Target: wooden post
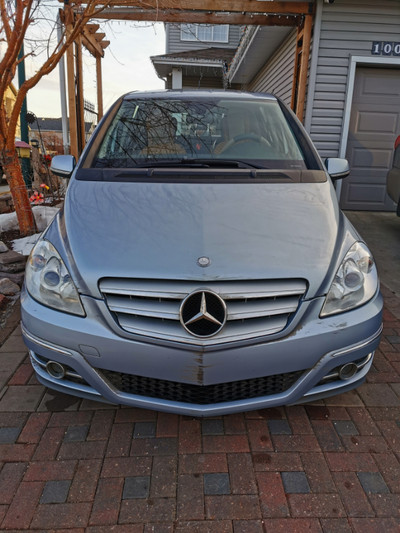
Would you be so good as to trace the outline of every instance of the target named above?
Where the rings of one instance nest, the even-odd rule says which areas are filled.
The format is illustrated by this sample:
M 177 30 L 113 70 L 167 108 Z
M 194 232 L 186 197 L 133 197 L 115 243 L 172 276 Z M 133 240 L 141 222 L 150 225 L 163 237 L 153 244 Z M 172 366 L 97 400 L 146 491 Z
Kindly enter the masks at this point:
M 102 81 L 101 56 L 98 54 L 96 54 L 96 69 L 97 91 L 97 96 L 98 118 L 98 122 L 100 121 L 103 116 L 103 96 Z
M 78 129 L 79 127 L 78 135 L 78 143 L 79 155 L 83 150 L 86 144 L 85 135 L 84 105 L 83 88 L 83 75 L 82 52 L 82 39 L 80 35 L 76 41 L 77 52 L 76 57 L 76 65 L 77 87 L 77 98 L 78 120 Z
M 296 113 L 297 102 L 298 98 L 297 97 L 298 90 L 299 72 L 299 68 L 301 52 L 301 45 L 300 45 L 303 33 L 303 27 L 299 25 L 297 30 L 294 65 L 293 74 L 292 92 L 291 99 L 291 109 Z
M 300 121 L 303 121 L 305 104 L 307 82 L 311 40 L 313 19 L 313 15 L 305 15 L 305 19 L 304 24 L 302 40 L 302 49 L 301 53 L 299 77 L 298 84 L 297 97 L 296 114 Z
M 69 120 L 70 144 L 70 154 L 74 156 L 77 160 L 79 155 L 78 147 L 77 126 L 76 100 L 75 79 L 74 42 L 68 48 L 66 53 L 67 65 L 67 76 L 68 98 Z M 68 24 L 66 30 L 67 38 L 72 30 L 72 25 Z

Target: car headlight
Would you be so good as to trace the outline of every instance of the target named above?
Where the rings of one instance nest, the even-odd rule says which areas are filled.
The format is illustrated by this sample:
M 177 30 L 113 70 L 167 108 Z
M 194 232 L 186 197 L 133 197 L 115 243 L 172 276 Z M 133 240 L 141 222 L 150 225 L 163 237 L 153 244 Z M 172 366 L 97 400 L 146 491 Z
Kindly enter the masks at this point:
M 356 242 L 347 253 L 336 274 L 328 293 L 323 307 L 321 313 L 320 317 L 340 313 L 361 306 L 372 298 L 376 292 L 378 287 L 378 279 L 376 267 L 372 256 L 366 245 L 360 242 Z
M 34 299 L 47 306 L 64 312 L 81 316 L 85 315 L 77 290 L 67 269 L 62 259 L 56 249 L 49 241 L 43 240 L 39 240 L 32 250 L 27 262 L 25 280 L 27 290 Z

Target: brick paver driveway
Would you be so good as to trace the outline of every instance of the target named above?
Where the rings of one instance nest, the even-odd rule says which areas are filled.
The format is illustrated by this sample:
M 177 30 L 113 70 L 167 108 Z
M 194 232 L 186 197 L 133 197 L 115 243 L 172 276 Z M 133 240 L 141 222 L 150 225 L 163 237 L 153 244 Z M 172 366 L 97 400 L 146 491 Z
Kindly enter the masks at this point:
M 366 384 L 356 391 L 320 403 L 246 413 L 202 420 L 138 409 L 122 408 L 81 400 L 47 391 L 35 381 L 19 331 L 17 312 L 1 333 L 4 342 L 0 350 L 0 526 L 1 530 L 147 533 L 182 532 L 252 533 L 265 532 L 392 532 L 400 532 L 400 301 L 386 290 L 385 328 L 382 342 Z

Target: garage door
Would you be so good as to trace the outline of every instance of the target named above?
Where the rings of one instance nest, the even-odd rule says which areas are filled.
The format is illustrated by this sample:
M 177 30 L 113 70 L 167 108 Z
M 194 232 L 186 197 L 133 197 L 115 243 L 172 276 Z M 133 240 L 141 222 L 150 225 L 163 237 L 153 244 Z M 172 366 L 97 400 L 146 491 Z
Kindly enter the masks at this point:
M 346 158 L 350 161 L 351 173 L 349 177 L 343 181 L 341 199 L 341 206 L 345 209 L 387 211 L 394 211 L 394 204 L 386 194 L 386 174 L 391 165 L 393 152 L 394 141 L 400 133 L 400 70 L 396 69 L 364 68 L 358 68 L 356 74 Z

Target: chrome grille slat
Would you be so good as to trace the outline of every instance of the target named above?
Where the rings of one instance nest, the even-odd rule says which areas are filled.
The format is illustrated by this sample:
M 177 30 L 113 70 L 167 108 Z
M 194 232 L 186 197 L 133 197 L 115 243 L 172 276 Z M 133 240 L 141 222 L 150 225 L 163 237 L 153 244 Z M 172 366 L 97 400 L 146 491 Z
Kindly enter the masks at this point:
M 122 294 L 142 297 L 179 299 L 183 298 L 188 294 L 199 288 L 203 289 L 208 288 L 217 292 L 222 298 L 227 299 L 262 298 L 271 298 L 275 296 L 280 296 L 300 295 L 304 294 L 306 287 L 306 283 L 302 280 L 272 281 L 274 282 L 255 280 L 245 281 L 241 280 L 233 281 L 229 280 L 217 281 L 164 280 L 122 279 L 107 279 L 109 278 L 100 281 L 100 288 L 103 293 Z M 219 287 L 217 291 L 215 287 Z
M 132 279 L 107 279 L 100 280 L 100 289 L 105 298 L 108 308 L 114 315 L 120 327 L 127 332 L 160 339 L 194 344 L 211 345 L 241 340 L 278 333 L 284 329 L 289 319 L 297 310 L 301 296 L 305 293 L 307 286 L 305 280 L 225 280 L 219 281 L 166 280 Z M 213 291 L 225 301 L 227 310 L 227 320 L 223 329 L 213 337 L 199 339 L 189 334 L 180 323 L 180 308 L 183 301 L 190 293 L 204 290 Z
M 298 304 L 298 298 L 294 298 L 278 300 L 270 300 L 263 298 L 259 298 L 253 300 L 249 306 L 250 310 L 244 309 L 243 302 L 233 302 L 229 303 L 228 320 L 248 319 L 265 316 L 264 317 L 280 314 L 288 314 L 296 311 Z
M 111 311 L 118 313 L 124 313 L 159 318 L 179 320 L 179 301 L 152 299 L 139 299 L 130 297 L 126 297 L 110 295 L 107 299 L 108 306 Z
M 118 317 L 120 326 L 125 330 L 132 333 L 145 335 L 154 336 L 154 331 L 157 331 L 157 337 L 161 339 L 169 340 L 173 339 L 190 344 L 198 344 L 199 340 L 188 333 L 181 325 L 177 326 L 175 322 L 167 320 L 159 321 L 145 317 L 132 318 L 132 316 L 127 315 Z M 202 339 L 202 342 L 207 341 L 218 344 L 251 338 L 255 336 L 268 335 L 281 331 L 285 326 L 287 322 L 287 315 L 284 317 L 275 317 L 271 320 L 259 319 L 247 320 L 242 323 L 238 321 L 234 321 L 227 323 L 224 329 L 224 334 L 218 335 L 210 339 Z

